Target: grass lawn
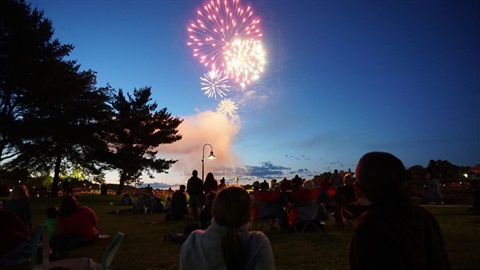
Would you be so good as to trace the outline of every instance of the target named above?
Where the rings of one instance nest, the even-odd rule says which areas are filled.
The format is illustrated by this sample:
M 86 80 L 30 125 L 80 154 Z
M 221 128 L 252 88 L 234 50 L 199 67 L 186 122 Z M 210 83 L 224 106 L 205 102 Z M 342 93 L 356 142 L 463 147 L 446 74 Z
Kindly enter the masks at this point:
M 90 207 L 97 213 L 99 221 L 98 225 L 102 234 L 108 234 L 113 236 L 116 232 L 123 232 L 126 236 L 112 263 L 111 269 L 178 269 L 178 260 L 180 248 L 179 244 L 164 241 L 163 235 L 174 232 L 182 232 L 186 223 L 182 221 L 174 221 L 164 222 L 164 214 L 135 214 L 131 213 L 115 214 L 108 214 L 114 209 L 125 209 L 119 205 L 109 205 L 110 201 L 116 203 L 120 201 L 121 196 L 79 195 L 78 199 L 81 203 Z M 333 229 L 333 220 L 329 220 L 326 227 L 327 233 L 309 232 L 298 234 L 291 232 L 267 232 L 273 248 L 276 264 L 276 269 L 324 269 L 348 269 L 348 249 L 352 228 L 348 226 L 343 230 Z M 466 205 L 459 206 L 426 206 L 437 218 L 442 228 L 453 269 L 480 269 L 480 216 L 473 216 L 465 213 Z M 37 225 L 45 220 L 45 210 L 50 206 L 55 205 L 59 206 L 62 198 L 38 198 L 32 197 L 33 217 L 33 224 Z M 75 250 L 70 253 L 68 257 L 90 257 L 99 262 L 106 247 L 111 239 L 100 239 L 95 245 Z M 212 254 L 212 256 L 221 256 L 221 254 Z

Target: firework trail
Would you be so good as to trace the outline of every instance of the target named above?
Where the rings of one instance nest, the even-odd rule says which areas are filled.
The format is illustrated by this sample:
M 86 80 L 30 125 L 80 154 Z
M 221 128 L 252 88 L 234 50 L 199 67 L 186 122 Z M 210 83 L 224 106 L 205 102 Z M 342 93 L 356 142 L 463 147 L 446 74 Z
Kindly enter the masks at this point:
M 218 94 L 222 98 L 226 96 L 225 92 L 229 92 L 228 77 L 222 75 L 222 72 L 217 70 L 212 70 L 203 75 L 205 76 L 200 78 L 202 87 L 201 90 L 205 92 L 206 96 L 207 94 L 210 99 L 212 96 L 216 99 Z
M 260 20 L 253 17 L 253 10 L 249 6 L 245 9 L 239 5 L 239 0 L 212 0 L 204 5 L 202 9 L 197 10 L 197 16 L 195 20 L 191 22 L 187 29 L 189 33 L 189 42 L 186 44 L 193 47 L 193 55 L 204 65 L 212 70 L 225 69 L 224 54 L 225 47 L 238 38 L 245 40 L 260 40 L 262 36 L 259 26 Z

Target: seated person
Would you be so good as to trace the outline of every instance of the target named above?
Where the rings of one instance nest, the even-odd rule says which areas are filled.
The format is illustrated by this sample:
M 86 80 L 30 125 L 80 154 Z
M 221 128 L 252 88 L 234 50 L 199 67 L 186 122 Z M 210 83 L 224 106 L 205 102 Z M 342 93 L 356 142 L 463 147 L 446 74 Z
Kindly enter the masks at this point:
M 212 211 L 213 202 L 215 198 L 216 194 L 215 192 L 211 192 L 206 195 L 206 203 L 203 207 L 200 213 L 200 228 L 204 230 L 210 226 L 212 218 L 213 218 Z
M 473 192 L 473 201 L 472 206 L 467 209 L 467 212 L 471 212 L 474 214 L 480 214 L 480 189 L 479 180 L 473 180 L 470 182 Z
M 66 196 L 63 200 L 59 208 L 58 217 L 58 234 L 56 238 L 52 240 L 52 247 L 60 249 L 71 249 L 95 243 L 99 237 L 99 233 L 96 228 L 97 222 L 97 217 L 95 212 L 89 207 L 81 205 L 74 196 Z
M 25 185 L 15 185 L 10 195 L 8 200 L 4 203 L 3 207 L 8 210 L 17 214 L 19 218 L 25 222 L 31 229 L 32 227 L 31 221 L 32 217 L 31 204 L 30 205 L 29 197 L 30 197 L 27 189 Z
M 171 210 L 171 197 L 167 196 L 166 199 L 166 203 L 164 209 L 167 213 L 168 212 Z
M 183 220 L 188 211 L 187 208 L 187 201 L 185 193 L 186 187 L 185 185 L 181 185 L 179 189 L 180 190 L 175 191 L 172 196 L 171 207 L 171 219 L 176 220 Z
M 127 194 L 125 193 L 122 198 L 121 202 L 120 203 L 121 205 L 125 205 L 129 206 L 133 205 L 133 201 L 129 194 Z
M 213 204 L 213 217 L 212 224 L 205 230 L 196 230 L 191 233 L 181 248 L 179 264 L 179 269 L 189 270 L 190 269 L 200 270 L 215 269 L 275 269 L 275 264 L 272 249 L 269 240 L 263 232 L 259 231 L 248 231 L 248 222 L 250 218 L 251 202 L 249 194 L 243 187 L 237 186 L 230 186 L 221 190 L 217 195 Z
M 55 238 L 57 234 L 58 228 L 58 218 L 57 220 L 58 212 L 58 208 L 54 206 L 52 206 L 46 209 L 46 219 L 45 224 L 47 227 L 49 238 L 51 240 Z
M 0 266 L 13 265 L 21 263 L 30 257 L 32 241 L 30 227 L 18 217 L 18 215 L 8 210 L 0 208 L 0 237 L 1 241 L 0 248 Z
M 145 202 L 145 198 L 143 194 L 141 194 L 135 201 L 133 206 L 134 213 L 144 213 Z
M 164 212 L 164 206 L 160 198 L 156 197 L 153 197 L 152 203 L 150 208 L 152 213 L 160 213 Z
M 440 226 L 434 216 L 426 208 L 413 204 L 406 190 L 405 167 L 401 160 L 389 153 L 383 152 L 371 152 L 366 154 L 360 159 L 356 168 L 357 183 L 361 191 L 358 197 L 363 197 L 363 202 L 370 205 L 358 218 L 352 237 L 349 254 L 350 269 L 432 269 L 441 270 L 451 269 Z

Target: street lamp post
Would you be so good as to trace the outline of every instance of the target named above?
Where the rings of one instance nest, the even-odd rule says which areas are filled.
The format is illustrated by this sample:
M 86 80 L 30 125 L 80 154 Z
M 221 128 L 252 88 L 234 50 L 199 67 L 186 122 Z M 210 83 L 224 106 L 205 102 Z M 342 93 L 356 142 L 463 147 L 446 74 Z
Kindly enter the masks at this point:
M 213 149 L 212 145 L 211 145 L 207 143 L 203 146 L 202 159 L 202 181 L 204 181 L 204 167 L 205 159 L 204 154 L 205 150 L 205 146 L 210 146 L 210 153 L 208 157 L 210 159 L 214 159 L 215 157 L 213 153 Z

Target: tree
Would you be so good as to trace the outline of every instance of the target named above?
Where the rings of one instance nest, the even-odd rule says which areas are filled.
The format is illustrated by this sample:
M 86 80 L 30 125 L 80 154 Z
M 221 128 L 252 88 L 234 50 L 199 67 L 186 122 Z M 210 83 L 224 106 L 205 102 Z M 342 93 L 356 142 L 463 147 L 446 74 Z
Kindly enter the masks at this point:
M 43 17 L 43 12 L 33 9 L 22 0 L 2 0 L 0 4 L 1 15 L 0 20 L 0 137 L 0 162 L 18 155 L 16 145 L 21 142 L 21 136 L 18 132 L 18 126 L 22 124 L 24 109 L 30 94 L 41 89 L 49 79 L 45 72 L 45 67 L 49 65 L 52 60 L 59 60 L 66 56 L 73 49 L 73 45 L 63 45 L 56 39 L 52 39 L 53 33 L 51 22 Z
M 20 168 L 37 173 L 54 171 L 52 195 L 57 196 L 60 171 L 79 164 L 95 173 L 94 161 L 89 154 L 99 148 L 106 147 L 101 135 L 102 125 L 110 116 L 108 102 L 110 98 L 109 87 L 95 89 L 96 75 L 92 70 L 80 71 L 80 66 L 74 61 L 63 60 L 73 49 L 73 45 L 62 45 L 57 39 L 52 40 L 53 30 L 50 20 L 43 18 L 43 12 L 33 9 L 23 1 L 7 0 L 1 2 L 2 18 L 0 22 L 0 29 L 2 37 L 0 41 L 0 155 L 0 161 L 4 161 L 3 167 L 11 170 Z
M 51 81 L 48 85 L 48 94 L 40 95 L 34 94 L 30 96 L 35 99 L 25 110 L 23 123 L 20 127 L 23 139 L 17 146 L 19 153 L 16 158 L 6 164 L 10 167 L 21 167 L 28 168 L 32 171 L 54 171 L 52 190 L 52 196 L 56 196 L 61 171 L 80 165 L 86 170 L 90 169 L 92 173 L 96 172 L 92 153 L 106 147 L 101 135 L 104 128 L 104 124 L 110 117 L 110 108 L 108 104 L 109 97 L 107 88 L 95 88 L 95 74 L 90 71 L 78 72 L 79 67 L 71 63 L 60 63 L 59 71 L 51 70 Z
M 113 98 L 112 107 L 114 114 L 108 134 L 106 137 L 109 144 L 107 162 L 114 169 L 119 171 L 120 181 L 116 194 L 121 194 L 125 185 L 133 181 L 137 181 L 143 173 L 147 173 L 153 179 L 153 173 L 159 173 L 166 172 L 177 160 L 168 160 L 158 157 L 156 147 L 162 144 L 169 144 L 179 140 L 183 137 L 178 134 L 178 126 L 184 121 L 167 113 L 167 108 L 157 110 L 158 104 L 151 101 L 151 87 L 146 87 L 138 90 L 134 88 L 133 96 L 128 93 L 124 95 L 121 88 Z

